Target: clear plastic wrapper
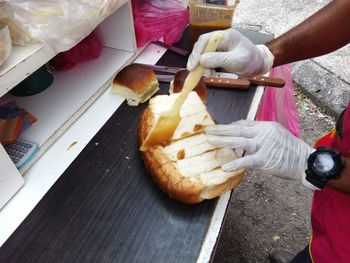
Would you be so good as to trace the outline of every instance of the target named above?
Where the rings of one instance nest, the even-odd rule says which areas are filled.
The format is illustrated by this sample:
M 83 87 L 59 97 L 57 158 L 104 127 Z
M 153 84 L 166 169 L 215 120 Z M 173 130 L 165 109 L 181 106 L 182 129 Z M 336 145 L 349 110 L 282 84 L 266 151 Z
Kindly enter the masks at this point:
M 6 3 L 0 3 L 0 28 L 6 26 L 8 26 L 10 32 L 12 44 L 17 45 L 26 45 L 34 42 L 38 42 L 38 40 L 35 40 L 29 36 L 29 34 L 23 29 L 22 29 L 12 16 L 10 11 Z
M 0 28 L 0 65 L 1 65 L 6 61 L 10 54 L 12 50 L 12 45 L 9 28 L 6 26 L 2 28 Z
M 16 23 L 17 26 L 25 31 L 31 38 L 43 42 L 47 48 L 57 52 L 67 51 L 79 42 L 95 29 L 98 24 L 120 7 L 120 5 L 126 1 L 116 0 L 6 0 L 5 3 L 8 13 L 9 18 Z

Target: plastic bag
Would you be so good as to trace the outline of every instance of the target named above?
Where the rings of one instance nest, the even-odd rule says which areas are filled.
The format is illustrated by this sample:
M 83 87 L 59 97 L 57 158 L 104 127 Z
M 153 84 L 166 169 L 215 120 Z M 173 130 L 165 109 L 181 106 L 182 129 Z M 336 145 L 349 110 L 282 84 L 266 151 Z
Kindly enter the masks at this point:
M 35 40 L 30 37 L 29 34 L 24 31 L 17 23 L 12 17 L 11 12 L 10 12 L 8 7 L 7 7 L 6 3 L 0 3 L 0 27 L 8 26 L 10 32 L 12 44 L 17 45 L 25 45 L 30 44 L 36 42 L 40 42 L 37 40 Z
M 0 65 L 2 65 L 7 59 L 9 57 L 12 50 L 12 45 L 9 28 L 6 25 L 4 28 L 0 28 Z
M 160 1 L 162 0 L 133 0 L 132 3 L 135 28 L 137 42 L 137 46 L 140 47 L 148 43 L 148 42 L 158 40 L 163 37 L 163 40 L 166 45 L 171 45 L 179 41 L 185 28 L 189 21 L 189 13 L 187 9 L 180 1 L 176 0 Z
M 299 137 L 300 135 L 300 124 L 295 100 L 294 95 L 294 91 L 290 65 L 286 64 L 272 69 L 270 75 L 272 77 L 276 77 L 284 79 L 286 84 L 284 88 L 280 88 L 266 87 L 256 118 L 256 120 L 263 121 L 277 121 L 291 132 L 294 136 Z
M 115 11 L 121 5 L 126 1 L 118 0 L 48 0 L 7 0 L 4 1 L 12 20 L 34 39 L 37 39 L 44 43 L 46 47 L 56 52 L 62 52 L 70 49 L 88 35 L 104 19 Z

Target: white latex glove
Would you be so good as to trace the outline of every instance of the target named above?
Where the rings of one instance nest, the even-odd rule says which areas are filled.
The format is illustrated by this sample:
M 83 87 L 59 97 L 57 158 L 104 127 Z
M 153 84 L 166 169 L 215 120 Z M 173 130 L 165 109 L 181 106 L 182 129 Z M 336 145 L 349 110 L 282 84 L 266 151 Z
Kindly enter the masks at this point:
M 219 46 L 217 52 L 209 52 L 202 55 L 203 51 L 213 32 L 201 35 L 195 44 L 192 52 L 188 60 L 187 69 L 191 71 L 200 63 L 203 67 L 212 69 L 221 67 L 227 71 L 242 76 L 252 76 L 269 72 L 273 65 L 274 57 L 268 48 L 264 45 L 256 45 L 236 30 L 232 29 L 221 31 L 224 37 Z
M 307 167 L 307 160 L 313 149 L 301 140 L 293 136 L 290 132 L 277 122 L 265 122 L 241 120 L 228 125 L 216 125 L 205 128 L 208 135 L 208 142 L 213 145 L 222 147 L 231 148 L 242 149 L 246 151 L 245 156 L 223 165 L 222 168 L 225 171 L 231 171 L 243 168 L 247 169 L 251 168 L 265 171 L 272 175 L 282 178 L 289 179 L 300 180 L 308 187 L 315 189 L 311 184 L 306 181 L 305 176 L 305 171 Z

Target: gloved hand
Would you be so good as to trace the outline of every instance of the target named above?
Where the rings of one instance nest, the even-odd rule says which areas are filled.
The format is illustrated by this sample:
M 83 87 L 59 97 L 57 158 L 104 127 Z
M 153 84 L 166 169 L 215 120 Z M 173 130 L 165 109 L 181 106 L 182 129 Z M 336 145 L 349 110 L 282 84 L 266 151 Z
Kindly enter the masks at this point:
M 220 67 L 225 69 L 227 71 L 242 76 L 252 76 L 269 72 L 273 65 L 274 57 L 268 48 L 264 45 L 254 45 L 252 42 L 237 31 L 233 29 L 229 29 L 222 31 L 224 37 L 219 46 L 217 52 L 209 52 L 202 55 L 203 51 L 213 32 L 201 35 L 195 44 L 192 52 L 188 60 L 187 69 L 191 71 L 200 63 L 203 67 L 212 69 Z
M 313 149 L 301 140 L 295 137 L 287 130 L 283 126 L 276 122 L 265 122 L 241 120 L 228 125 L 216 125 L 205 128 L 208 135 L 208 142 L 213 145 L 222 147 L 231 148 L 242 149 L 246 151 L 245 156 L 223 165 L 222 168 L 225 171 L 232 171 L 244 168 L 251 168 L 265 171 L 272 175 L 282 178 L 289 179 L 300 180 L 309 187 L 315 189 L 312 185 L 305 180 L 305 171 L 307 167 L 307 160 Z

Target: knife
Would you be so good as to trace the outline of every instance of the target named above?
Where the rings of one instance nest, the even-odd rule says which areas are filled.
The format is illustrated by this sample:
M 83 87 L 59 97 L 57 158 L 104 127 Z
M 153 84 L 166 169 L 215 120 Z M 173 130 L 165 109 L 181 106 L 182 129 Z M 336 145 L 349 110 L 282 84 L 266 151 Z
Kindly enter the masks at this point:
M 274 87 L 281 88 L 285 86 L 285 82 L 283 79 L 279 78 L 269 77 L 261 75 L 259 75 L 248 77 L 238 77 L 238 75 L 232 73 L 220 72 L 216 72 L 216 74 L 214 74 L 215 77 L 222 78 L 245 79 L 248 80 L 251 84 L 256 85 L 269 86 Z
M 228 88 L 239 89 L 248 89 L 250 86 L 250 81 L 246 79 L 235 79 L 231 78 L 211 77 L 203 77 L 204 81 L 207 86 L 216 87 Z M 156 74 L 158 81 L 163 82 L 169 82 L 169 83 L 173 80 L 174 76 L 172 75 L 166 75 Z
M 257 85 L 268 86 L 280 88 L 284 87 L 285 83 L 284 79 L 279 78 L 267 77 L 262 75 L 258 75 L 249 77 L 238 77 L 236 74 L 223 72 L 216 72 L 216 74 L 211 78 L 215 79 L 212 81 L 207 79 L 206 81 L 209 81 L 209 83 L 206 82 L 206 84 L 212 83 L 212 85 L 217 87 L 221 85 L 226 81 L 226 83 L 232 85 L 238 84 L 237 88 L 242 85 L 246 85 L 247 81 L 243 82 L 227 83 L 228 79 L 232 80 L 249 80 L 250 84 Z M 181 70 L 186 70 L 186 68 L 168 66 L 141 64 L 155 71 L 175 74 L 177 72 Z M 168 75 L 156 75 L 160 77 L 159 81 L 170 82 Z M 224 81 L 216 82 L 220 80 L 214 78 L 222 78 L 226 80 Z

